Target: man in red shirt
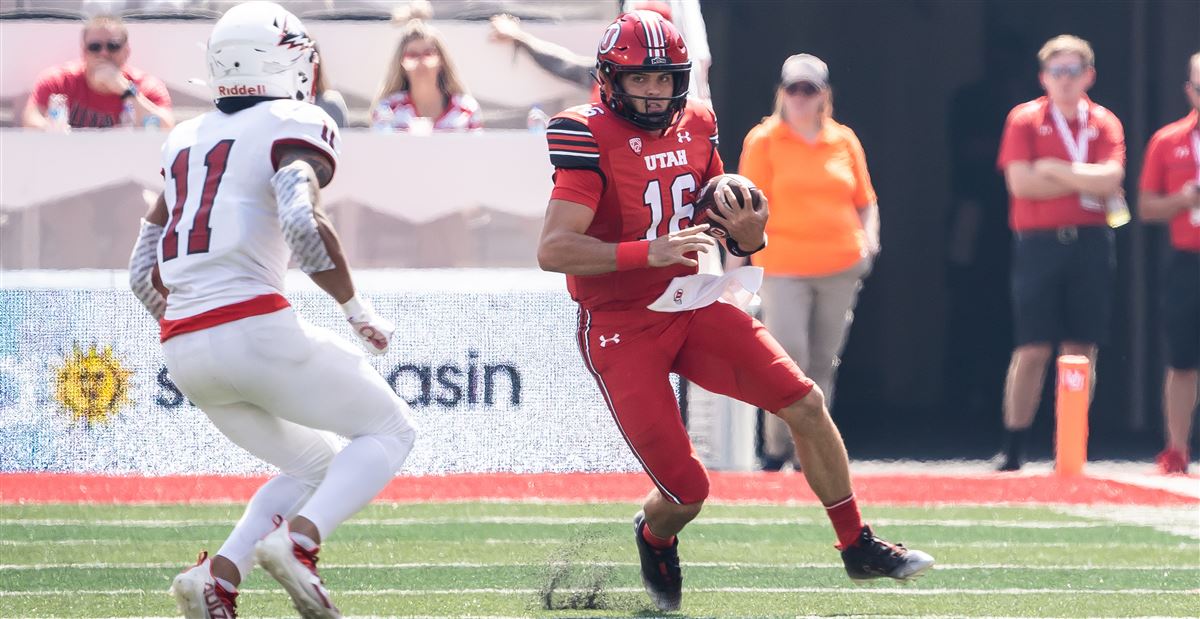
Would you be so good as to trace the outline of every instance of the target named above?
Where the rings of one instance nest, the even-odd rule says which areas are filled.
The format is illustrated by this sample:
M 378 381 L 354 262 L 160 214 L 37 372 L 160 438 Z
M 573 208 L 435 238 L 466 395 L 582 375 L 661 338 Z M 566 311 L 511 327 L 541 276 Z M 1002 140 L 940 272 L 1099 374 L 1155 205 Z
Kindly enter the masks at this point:
M 1106 224 L 1106 208 L 1123 207 L 1122 182 L 1124 175 L 1125 153 L 1123 129 L 1115 114 L 1085 96 L 1095 79 L 1094 52 L 1086 40 L 1063 34 L 1048 41 L 1039 52 L 1040 81 L 1047 95 L 1014 107 L 1006 121 L 998 159 L 1010 196 L 1010 226 L 1014 233 L 1012 288 L 1016 346 L 1006 379 L 1004 403 L 1005 446 L 999 466 L 1000 470 L 1019 470 L 1023 460 L 1023 444 L 1039 403 L 1046 367 L 1057 343 L 1062 354 L 1087 356 L 1094 369 L 1098 347 L 1107 340 L 1116 263 L 1113 233 Z
M 652 11 L 636 11 L 622 15 L 606 30 L 598 48 L 597 69 L 602 104 L 574 107 L 552 118 L 547 130 L 550 158 L 557 171 L 537 256 L 543 270 L 565 273 L 571 295 L 580 305 L 577 339 L 586 367 L 593 376 L 621 434 L 655 485 L 633 523 L 645 588 L 660 611 L 676 610 L 682 601 L 677 533 L 699 513 L 709 490 L 708 477 L 691 444 L 668 377 L 674 371 L 707 390 L 745 401 L 778 415 L 790 426 L 807 481 L 824 504 L 836 531 L 845 566 L 851 578 L 913 578 L 934 563 L 928 554 L 884 542 L 863 523 L 852 491 L 846 451 L 821 394 L 759 322 L 732 305 L 720 302 L 682 305 L 689 280 L 674 279 L 697 275 L 697 253 L 714 247 L 705 225 L 691 225 L 696 194 L 706 180 L 723 173 L 714 112 L 705 104 L 687 99 L 691 61 L 677 28 Z M 744 257 L 764 247 L 767 209 L 739 208 L 731 188 L 718 189 L 716 220 L 728 230 L 727 249 Z M 679 310 L 649 310 L 656 297 Z
M 1163 127 L 1152 137 L 1147 148 L 1140 183 L 1140 212 L 1146 221 L 1169 222 L 1172 253 L 1165 280 L 1164 319 L 1168 353 L 1168 362 L 1164 390 L 1164 407 L 1166 427 L 1166 446 L 1156 460 L 1163 473 L 1187 473 L 1189 459 L 1188 441 L 1197 400 L 1198 374 L 1200 367 L 1200 123 L 1200 52 L 1190 58 L 1189 79 L 1183 87 L 1192 109 L 1187 116 Z
M 76 128 L 105 128 L 124 124 L 136 126 L 157 125 L 164 130 L 174 126 L 170 97 L 164 84 L 158 79 L 126 64 L 131 52 L 127 29 L 117 17 L 97 15 L 84 25 L 81 41 L 82 59 L 48 69 L 40 75 L 23 112 L 23 127 L 54 130 L 54 125 L 48 117 L 51 95 L 65 95 L 68 109 L 69 126 Z M 127 104 L 131 106 L 132 118 L 121 119 Z

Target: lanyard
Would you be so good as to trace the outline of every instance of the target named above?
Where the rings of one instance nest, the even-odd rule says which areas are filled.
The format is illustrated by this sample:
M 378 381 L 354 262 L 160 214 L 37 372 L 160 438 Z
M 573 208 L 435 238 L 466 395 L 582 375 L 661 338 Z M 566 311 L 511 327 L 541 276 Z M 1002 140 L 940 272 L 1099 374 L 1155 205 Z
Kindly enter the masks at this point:
M 1072 161 L 1078 163 L 1086 163 L 1089 149 L 1088 130 L 1087 124 L 1088 120 L 1088 108 L 1086 100 L 1081 99 L 1078 104 L 1077 120 L 1080 126 L 1078 137 L 1071 134 L 1065 118 L 1056 105 L 1051 102 L 1051 114 L 1058 133 L 1063 142 Z
M 1196 164 L 1196 173 L 1197 183 L 1200 183 L 1200 127 L 1191 133 L 1191 138 L 1192 154 Z M 1189 221 L 1192 226 L 1200 227 L 1200 207 L 1193 207 L 1190 211 Z
M 1199 128 L 1191 132 L 1191 144 L 1192 148 L 1191 150 L 1193 158 L 1195 160 L 1197 171 L 1196 169 L 1197 182 L 1200 183 L 1200 128 Z

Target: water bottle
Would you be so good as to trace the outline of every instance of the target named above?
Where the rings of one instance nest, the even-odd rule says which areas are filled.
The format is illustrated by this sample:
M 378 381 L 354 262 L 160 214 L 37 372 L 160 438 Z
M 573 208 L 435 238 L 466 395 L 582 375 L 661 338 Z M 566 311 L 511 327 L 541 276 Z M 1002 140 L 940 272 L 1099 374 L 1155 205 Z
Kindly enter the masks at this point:
M 531 107 L 527 117 L 527 127 L 530 132 L 539 133 L 545 132 L 549 121 L 549 117 L 537 104 Z
M 66 95 L 62 94 L 52 94 L 48 99 L 47 113 L 50 129 L 64 133 L 69 131 L 69 110 Z
M 122 100 L 122 109 L 119 120 L 119 125 L 125 127 L 133 127 L 135 123 L 135 108 L 133 100 L 133 97 L 127 97 Z
M 1131 216 L 1127 203 L 1123 195 L 1118 194 L 1109 197 L 1105 203 L 1106 221 L 1110 228 L 1116 229 L 1130 222 Z
M 375 132 L 388 133 L 394 132 L 394 113 L 390 105 L 384 101 L 378 104 L 373 116 L 372 123 L 372 127 Z

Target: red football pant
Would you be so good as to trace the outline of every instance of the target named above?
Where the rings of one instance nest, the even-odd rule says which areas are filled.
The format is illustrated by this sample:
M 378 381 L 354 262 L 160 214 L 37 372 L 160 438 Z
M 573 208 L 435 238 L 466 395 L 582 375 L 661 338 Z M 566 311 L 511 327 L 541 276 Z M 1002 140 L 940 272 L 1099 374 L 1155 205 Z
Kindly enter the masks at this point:
M 668 373 L 675 372 L 708 391 L 732 397 L 774 413 L 806 396 L 814 386 L 760 322 L 733 306 L 719 302 L 692 312 L 664 313 L 642 310 L 599 312 L 580 309 L 577 338 L 585 364 L 597 382 L 606 403 L 629 447 L 664 496 L 679 504 L 697 503 L 707 498 L 709 487 L 707 472 L 696 455 L 682 420 Z

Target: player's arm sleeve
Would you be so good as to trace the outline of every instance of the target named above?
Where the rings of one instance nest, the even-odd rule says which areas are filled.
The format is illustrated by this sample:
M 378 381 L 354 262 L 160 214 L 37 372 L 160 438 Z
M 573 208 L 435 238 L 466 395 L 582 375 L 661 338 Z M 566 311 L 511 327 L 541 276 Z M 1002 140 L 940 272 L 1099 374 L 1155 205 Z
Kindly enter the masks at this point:
M 272 169 L 279 171 L 281 158 L 287 147 L 303 147 L 312 150 L 323 157 L 329 164 L 329 175 L 326 179 L 319 176 L 320 186 L 324 187 L 332 178 L 338 163 L 341 147 L 341 138 L 335 122 L 320 108 L 313 105 L 298 107 L 296 113 L 282 121 L 275 134 L 270 153 Z
M 166 306 L 166 299 L 154 285 L 154 270 L 158 263 L 157 247 L 163 233 L 166 219 L 166 204 L 164 198 L 161 194 L 150 212 L 141 222 L 138 236 L 129 261 L 129 274 L 131 290 L 155 320 L 164 317 Z
M 556 116 L 549 122 L 546 134 L 550 160 L 555 169 L 552 198 L 578 203 L 596 210 L 607 181 L 600 167 L 600 153 L 597 142 L 586 124 L 575 118 Z
M 326 244 L 317 221 L 319 192 L 316 186 L 323 174 L 330 175 L 327 161 L 313 150 L 294 147 L 288 152 L 299 153 L 299 156 L 287 155 L 291 162 L 284 163 L 271 178 L 277 205 L 277 216 L 283 236 L 301 270 L 309 275 L 333 269 L 337 266 Z

